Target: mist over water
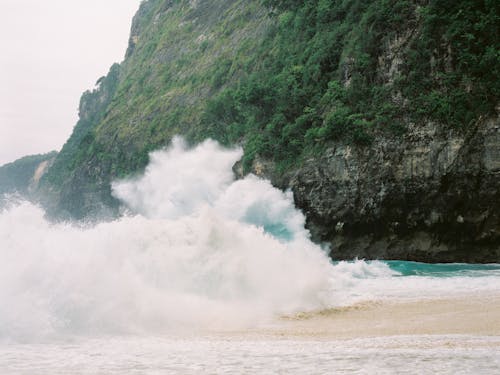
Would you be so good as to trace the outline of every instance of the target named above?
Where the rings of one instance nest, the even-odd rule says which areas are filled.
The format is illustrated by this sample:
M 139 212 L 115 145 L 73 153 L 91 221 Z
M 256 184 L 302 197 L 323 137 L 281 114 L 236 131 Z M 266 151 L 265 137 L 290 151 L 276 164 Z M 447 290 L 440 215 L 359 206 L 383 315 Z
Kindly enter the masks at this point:
M 69 224 L 52 224 L 45 220 L 43 210 L 28 203 L 20 203 L 0 213 L 0 339 L 28 341 L 69 335 L 158 334 L 211 330 L 230 330 L 256 326 L 280 315 L 347 305 L 373 299 L 417 298 L 448 295 L 454 293 L 496 290 L 500 276 L 467 279 L 462 289 L 456 291 L 463 278 L 440 279 L 430 276 L 399 277 L 402 273 L 381 262 L 343 262 L 332 264 L 326 252 L 310 241 L 303 214 L 294 208 L 292 195 L 273 188 L 269 182 L 251 175 L 235 182 L 231 166 L 243 156 L 241 149 L 224 149 L 211 140 L 190 149 L 177 137 L 169 149 L 152 153 L 151 162 L 142 176 L 113 183 L 113 193 L 127 208 L 127 214 L 118 220 L 84 229 Z
M 0 270 L 0 337 L 26 338 L 64 334 L 133 333 L 155 333 L 197 329 L 228 329 L 253 325 L 279 314 L 328 307 L 332 287 L 331 266 L 327 255 L 309 241 L 302 215 L 294 209 L 291 196 L 273 188 L 269 183 L 252 176 L 235 183 L 231 167 L 241 156 L 240 149 L 226 150 L 210 140 L 189 151 L 180 139 L 176 139 L 170 149 L 151 154 L 151 163 L 141 178 L 114 183 L 113 192 L 131 210 L 128 215 L 118 220 L 83 229 L 67 224 L 52 224 L 46 221 L 42 210 L 28 203 L 20 204 L 0 214 L 0 240 L 2 255 Z

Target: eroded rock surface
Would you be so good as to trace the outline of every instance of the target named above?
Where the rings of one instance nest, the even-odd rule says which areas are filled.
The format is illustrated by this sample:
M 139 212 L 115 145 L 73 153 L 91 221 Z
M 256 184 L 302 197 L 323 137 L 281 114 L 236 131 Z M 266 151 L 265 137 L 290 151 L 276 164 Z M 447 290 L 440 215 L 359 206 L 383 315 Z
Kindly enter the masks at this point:
M 500 144 L 500 122 L 497 118 L 479 121 L 467 134 L 437 133 L 434 125 L 412 129 L 401 139 L 378 139 L 369 147 L 334 145 L 318 160 L 309 160 L 292 178 L 289 184 L 293 191 L 296 203 L 306 214 L 309 227 L 315 240 L 331 244 L 331 256 L 336 259 L 366 258 L 371 259 L 401 259 L 436 262 L 497 262 L 500 258 Z

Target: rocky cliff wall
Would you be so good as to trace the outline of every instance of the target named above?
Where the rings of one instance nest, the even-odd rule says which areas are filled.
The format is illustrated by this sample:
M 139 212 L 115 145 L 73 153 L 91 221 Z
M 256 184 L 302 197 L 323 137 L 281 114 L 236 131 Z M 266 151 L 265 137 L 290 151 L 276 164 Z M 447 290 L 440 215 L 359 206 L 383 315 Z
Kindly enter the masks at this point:
M 297 206 L 306 213 L 308 225 L 315 240 L 330 243 L 332 257 L 336 259 L 351 259 L 355 257 L 371 259 L 401 259 L 436 262 L 498 262 L 500 256 L 500 118 L 480 119 L 467 134 L 439 133 L 431 122 L 424 127 L 415 127 L 400 139 L 377 138 L 370 147 L 345 146 L 341 144 L 333 145 L 318 159 L 308 160 L 291 178 L 288 185 L 293 191 Z

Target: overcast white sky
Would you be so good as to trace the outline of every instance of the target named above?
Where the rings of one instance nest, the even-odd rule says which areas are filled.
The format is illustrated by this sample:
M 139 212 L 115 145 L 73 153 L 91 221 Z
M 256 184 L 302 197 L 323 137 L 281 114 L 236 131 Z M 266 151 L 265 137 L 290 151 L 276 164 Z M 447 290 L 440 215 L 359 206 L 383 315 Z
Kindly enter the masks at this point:
M 0 165 L 28 154 L 42 153 L 60 149 L 70 134 L 77 120 L 79 98 L 85 90 L 93 88 L 97 79 L 106 74 L 112 63 L 122 61 L 126 50 L 132 17 L 140 4 L 140 0 L 0 0 Z

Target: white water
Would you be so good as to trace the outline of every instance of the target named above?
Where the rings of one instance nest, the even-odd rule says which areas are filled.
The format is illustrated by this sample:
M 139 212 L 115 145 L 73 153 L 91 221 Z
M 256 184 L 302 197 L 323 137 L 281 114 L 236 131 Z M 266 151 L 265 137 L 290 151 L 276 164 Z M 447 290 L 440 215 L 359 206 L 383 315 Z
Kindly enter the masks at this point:
M 210 140 L 189 150 L 179 138 L 168 150 L 152 153 L 150 164 L 143 176 L 113 184 L 113 192 L 127 207 L 127 214 L 119 220 L 84 229 L 70 224 L 52 224 L 45 220 L 43 210 L 27 203 L 18 204 L 0 213 L 0 343 L 41 343 L 55 340 L 80 338 L 83 346 L 70 355 L 78 355 L 93 338 L 123 335 L 158 336 L 228 331 L 261 326 L 281 315 L 348 305 L 363 301 L 417 299 L 499 292 L 500 273 L 492 272 L 483 277 L 402 277 L 385 263 L 357 261 L 332 264 L 324 250 L 310 241 L 303 215 L 294 208 L 292 195 L 275 189 L 268 182 L 251 175 L 242 180 L 234 181 L 232 167 L 241 156 L 240 149 L 226 150 Z M 8 358 L 22 358 L 30 354 L 31 346 L 22 346 L 10 353 L 0 349 L 0 368 L 6 373 L 33 373 L 11 370 L 20 364 L 13 359 L 10 367 Z M 126 350 L 127 342 L 119 339 L 117 351 Z M 58 373 L 55 367 L 45 372 L 42 365 L 36 373 Z M 245 353 L 245 345 L 238 346 Z M 107 341 L 100 342 L 105 349 Z
M 302 214 L 294 208 L 291 193 L 284 193 L 252 175 L 235 182 L 231 168 L 241 156 L 240 149 L 226 150 L 210 140 L 190 150 L 177 138 L 169 150 L 152 153 L 150 164 L 142 177 L 113 184 L 114 194 L 126 204 L 131 213 L 119 220 L 84 229 L 67 224 L 51 224 L 44 219 L 42 210 L 25 202 L 0 214 L 0 245 L 2 261 L 0 267 L 0 338 L 30 340 L 66 334 L 153 333 L 200 329 L 228 329 L 251 326 L 283 314 L 347 305 L 361 301 L 377 299 L 440 297 L 459 293 L 497 290 L 499 277 L 438 279 L 430 277 L 400 277 L 384 263 L 362 261 L 332 265 L 326 253 L 309 239 Z
M 451 336 L 437 337 L 430 336 L 404 337 L 393 338 L 363 339 L 332 341 L 302 340 L 249 340 L 196 337 L 177 339 L 151 337 L 134 339 L 113 338 L 108 340 L 90 340 L 77 343 L 38 345 L 26 345 L 21 348 L 15 347 L 0 352 L 0 368 L 2 375 L 42 375 L 149 374 L 153 375 L 166 374 L 249 374 L 363 374 L 370 375 L 407 374 L 474 375 L 497 374 L 500 367 L 500 357 L 496 352 L 500 344 L 500 339 L 469 336 L 455 337 Z M 18 356 L 22 349 L 22 359 Z
M 117 183 L 113 190 L 137 215 L 83 229 L 67 224 L 52 225 L 44 219 L 41 210 L 27 203 L 19 205 L 0 215 L 0 233 L 2 256 L 0 267 L 0 337 L 27 340 L 63 334 L 154 333 L 200 328 L 219 329 L 246 326 L 286 312 L 323 308 L 332 304 L 333 272 L 326 254 L 308 240 L 302 215 L 293 208 L 291 197 L 271 187 L 269 183 L 252 176 L 242 181 L 233 182 L 231 167 L 241 156 L 241 150 L 223 150 L 213 142 L 206 142 L 193 150 L 187 150 L 179 139 L 169 151 L 154 153 L 144 176 L 136 180 Z M 266 233 L 264 228 L 274 230 L 279 237 Z

